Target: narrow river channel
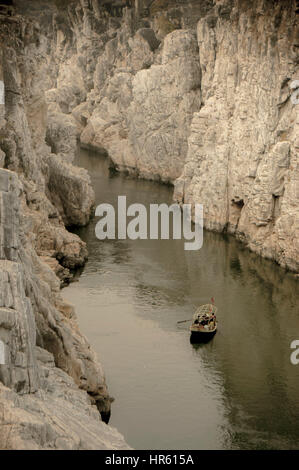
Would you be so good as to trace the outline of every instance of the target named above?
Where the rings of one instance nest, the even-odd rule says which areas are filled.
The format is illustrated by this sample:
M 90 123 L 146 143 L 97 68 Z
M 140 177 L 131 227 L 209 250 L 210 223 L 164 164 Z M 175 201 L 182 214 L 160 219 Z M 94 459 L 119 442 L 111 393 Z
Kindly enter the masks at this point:
M 260 258 L 251 253 L 232 237 L 205 232 L 203 248 L 198 251 L 184 251 L 183 241 L 120 240 L 100 242 L 95 236 L 95 225 L 98 219 L 94 219 L 88 226 L 75 232 L 88 244 L 89 260 L 79 280 L 63 290 L 64 297 L 75 305 L 81 331 L 86 335 L 99 356 L 105 370 L 110 394 L 115 397 L 110 424 L 118 428 L 131 446 L 137 449 L 220 449 L 299 448 L 299 366 L 290 364 L 291 342 L 299 338 L 298 283 L 274 263 Z M 110 176 L 107 159 L 95 153 L 81 150 L 75 163 L 89 170 L 95 191 L 97 204 L 107 202 L 117 207 L 117 196 L 126 195 L 128 204 L 172 203 L 172 188 L 157 183 L 135 180 L 119 174 Z M 177 321 L 192 318 L 195 306 L 209 302 L 212 295 L 218 308 L 219 331 L 211 342 L 201 345 L 192 345 L 189 340 L 188 323 L 178 326 Z

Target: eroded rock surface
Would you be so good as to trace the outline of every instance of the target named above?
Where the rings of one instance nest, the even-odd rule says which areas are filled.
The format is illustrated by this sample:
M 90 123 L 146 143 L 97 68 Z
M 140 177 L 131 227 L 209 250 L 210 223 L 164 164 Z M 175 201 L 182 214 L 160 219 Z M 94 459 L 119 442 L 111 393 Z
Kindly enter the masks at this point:
M 78 388 L 71 377 L 55 366 L 54 359 L 52 355 L 43 349 L 36 348 L 36 354 L 40 377 L 40 390 L 34 394 L 20 395 L 0 383 L 0 410 L 1 422 L 0 449 L 51 450 L 92 450 L 129 449 L 123 438 L 116 430 L 100 421 L 98 411 L 91 403 L 87 394 Z
M 106 44 L 102 54 L 98 57 L 94 78 L 94 88 L 87 96 L 86 114 L 87 124 L 80 137 L 84 146 L 107 150 L 117 169 L 128 171 L 144 178 L 161 180 L 175 184 L 174 199 L 180 202 L 204 204 L 204 222 L 207 229 L 233 233 L 251 249 L 293 271 L 298 272 L 299 253 L 298 238 L 299 219 L 298 180 L 298 105 L 291 98 L 293 84 L 298 77 L 298 12 L 293 1 L 269 3 L 258 0 L 250 3 L 233 1 L 200 2 L 162 1 L 156 0 L 150 6 L 143 2 L 143 14 L 139 20 L 128 11 L 120 25 Z
M 202 203 L 204 207 L 205 226 L 210 229 L 233 232 L 253 250 L 266 257 L 275 259 L 282 266 L 298 272 L 299 252 L 299 202 L 297 190 L 299 186 L 298 147 L 298 106 L 292 102 L 290 84 L 296 78 L 298 54 L 296 34 L 296 15 L 292 2 L 268 6 L 256 0 L 250 7 L 227 2 L 227 11 L 223 14 L 223 5 L 216 6 L 210 14 L 199 21 L 197 31 L 202 78 L 201 88 L 204 105 L 193 116 L 184 171 L 176 183 L 175 193 L 177 200 L 194 203 Z
M 3 48 L 0 59 L 0 75 L 5 87 L 5 104 L 1 105 L 0 128 L 1 163 L 0 176 L 0 400 L 0 448 L 7 449 L 86 449 L 128 448 L 123 436 L 103 423 L 109 421 L 111 400 L 108 393 L 103 370 L 87 340 L 79 331 L 73 306 L 63 300 L 60 290 L 62 285 L 71 279 L 73 270 L 84 265 L 87 258 L 86 246 L 79 237 L 67 231 L 65 226 L 88 224 L 95 198 L 87 172 L 72 165 L 77 145 L 77 125 L 74 118 L 64 119 L 66 109 L 52 106 L 46 92 L 54 87 L 58 73 L 52 63 L 66 58 L 60 49 L 56 50 L 53 30 L 48 37 L 41 35 L 41 27 L 46 35 L 53 26 L 48 20 L 55 15 L 56 7 L 42 9 L 40 2 L 28 2 L 25 9 L 37 15 L 38 21 L 20 14 L 18 10 L 8 16 L 0 14 L 0 37 Z M 86 95 L 77 95 L 75 89 L 73 105 L 77 105 Z
M 104 420 L 108 419 L 110 411 L 110 398 L 108 394 L 103 371 L 95 355 L 85 337 L 79 331 L 73 306 L 66 303 L 60 295 L 60 282 L 55 272 L 59 263 L 54 257 L 39 257 L 27 234 L 23 231 L 31 217 L 31 211 L 20 213 L 23 188 L 15 172 L 0 169 L 0 213 L 1 219 L 0 250 L 0 340 L 4 350 L 4 359 L 0 366 L 0 381 L 7 388 L 1 387 L 0 404 L 4 411 L 1 420 L 0 447 L 6 448 L 95 448 L 126 447 L 122 437 L 101 422 L 99 411 Z M 41 357 L 51 358 L 50 370 L 40 363 Z M 54 260 L 55 266 L 48 260 Z

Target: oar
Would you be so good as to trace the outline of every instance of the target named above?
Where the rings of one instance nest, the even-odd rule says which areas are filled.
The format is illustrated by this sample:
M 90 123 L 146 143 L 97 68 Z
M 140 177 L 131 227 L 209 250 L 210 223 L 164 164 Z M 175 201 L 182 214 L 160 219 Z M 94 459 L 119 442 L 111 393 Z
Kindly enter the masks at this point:
M 180 323 L 188 322 L 186 321 L 191 321 L 192 319 L 193 318 L 181 321 L 177 321 L 178 325 Z

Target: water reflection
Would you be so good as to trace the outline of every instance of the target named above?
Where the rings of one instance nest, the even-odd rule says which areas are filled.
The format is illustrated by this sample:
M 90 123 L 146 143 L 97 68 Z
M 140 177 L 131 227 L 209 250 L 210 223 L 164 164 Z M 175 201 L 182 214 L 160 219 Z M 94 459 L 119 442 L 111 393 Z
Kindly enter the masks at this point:
M 290 343 L 299 336 L 298 293 L 297 282 L 272 262 L 260 259 L 231 237 L 205 232 L 203 248 L 198 252 L 184 252 L 182 241 L 122 240 L 99 242 L 94 235 L 95 219 L 89 226 L 77 232 L 88 243 L 90 259 L 79 281 L 64 290 L 65 297 L 76 305 L 80 326 L 100 355 L 106 371 L 110 391 L 116 398 L 113 408 L 111 423 L 123 432 L 129 443 L 136 448 L 206 449 L 235 448 L 298 448 L 299 424 L 299 368 L 290 364 Z M 161 202 L 171 203 L 172 196 L 170 188 L 154 183 L 138 181 L 118 175 L 110 179 L 107 162 L 99 156 L 82 151 L 78 159 L 78 164 L 87 168 L 91 174 L 98 203 L 107 202 L 116 205 L 118 195 L 127 195 L 128 204 L 136 202 L 146 204 Z M 192 345 L 189 340 L 188 324 L 177 327 L 177 321 L 193 317 L 194 306 L 208 302 L 212 296 L 217 300 L 219 326 L 217 334 L 208 344 Z

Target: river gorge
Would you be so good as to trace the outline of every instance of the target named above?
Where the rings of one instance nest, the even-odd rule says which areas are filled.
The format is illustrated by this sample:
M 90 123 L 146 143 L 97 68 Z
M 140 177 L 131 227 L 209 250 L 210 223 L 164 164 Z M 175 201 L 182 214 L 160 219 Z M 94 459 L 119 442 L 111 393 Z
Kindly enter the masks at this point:
M 0 449 L 52 450 L 207 449 L 294 449 L 298 447 L 298 369 L 296 347 L 298 338 L 299 214 L 299 88 L 299 55 L 298 0 L 71 0 L 0 0 Z M 95 233 L 95 207 L 106 202 L 116 207 L 119 196 L 126 196 L 129 204 L 203 205 L 204 241 L 200 251 L 184 251 L 184 240 L 97 240 Z M 196 307 L 214 298 L 219 310 L 219 331 L 210 343 L 190 344 L 188 327 Z

